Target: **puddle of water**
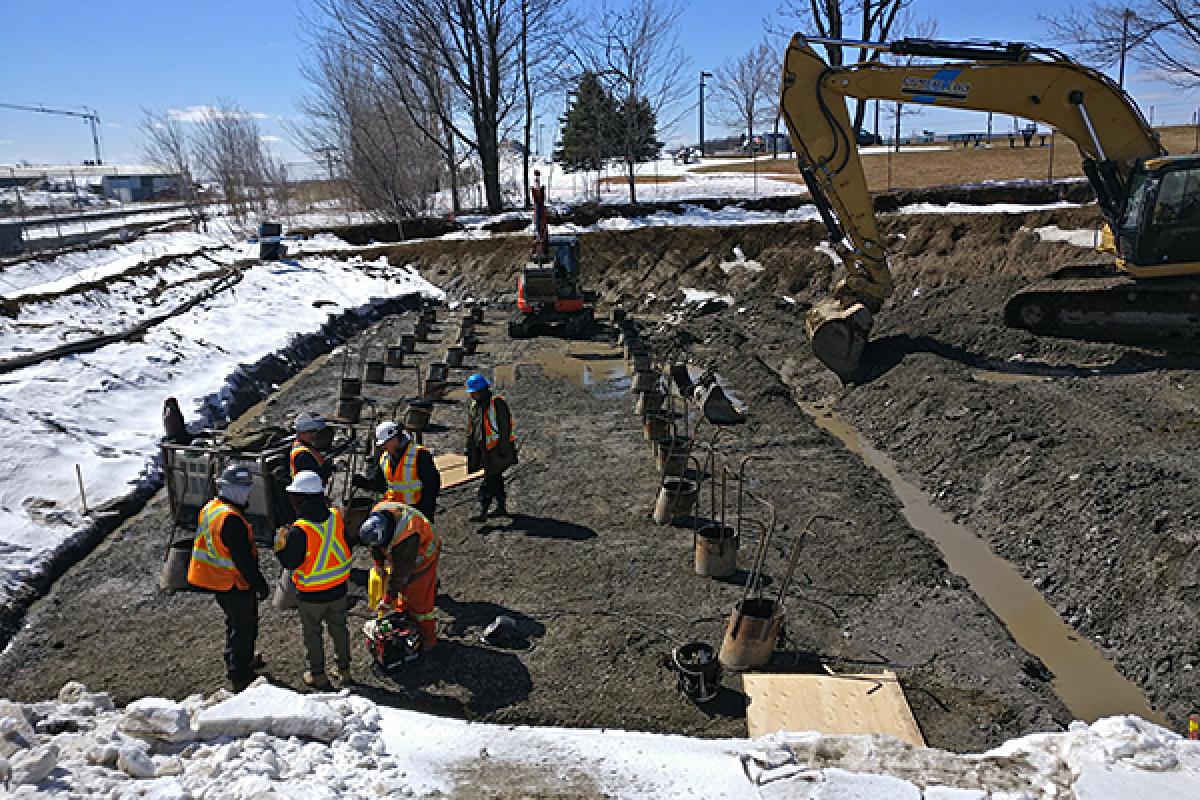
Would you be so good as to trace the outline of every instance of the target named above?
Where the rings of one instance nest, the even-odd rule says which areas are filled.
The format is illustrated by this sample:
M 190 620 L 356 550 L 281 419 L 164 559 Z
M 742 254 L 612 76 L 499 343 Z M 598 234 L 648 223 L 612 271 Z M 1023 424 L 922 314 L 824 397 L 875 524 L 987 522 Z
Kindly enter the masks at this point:
M 1040 383 L 1051 380 L 1050 376 L 1024 373 L 1014 373 L 985 370 L 972 370 L 971 377 L 976 381 L 999 384 Z
M 824 408 L 810 404 L 801 405 L 819 426 L 836 437 L 888 480 L 903 507 L 907 522 L 937 545 L 950 569 L 963 577 L 1009 630 L 1020 647 L 1039 658 L 1054 675 L 1053 689 L 1075 717 L 1090 722 L 1107 715 L 1134 714 L 1166 727 L 1167 722 L 1164 716 L 1152 709 L 1138 687 L 1121 675 L 1092 643 L 1064 622 L 1033 585 L 1023 578 L 1013 564 L 995 554 L 984 540 L 934 507 L 920 489 L 900 476 L 893 460 L 864 441 L 856 430 Z
M 498 387 L 510 387 L 517 381 L 517 367 L 537 365 L 546 374 L 565 380 L 577 386 L 593 389 L 605 394 L 611 393 L 616 394 L 628 389 L 630 378 L 622 353 L 619 349 L 602 343 L 579 343 L 573 344 L 567 352 L 551 351 L 540 352 L 518 363 L 498 365 L 494 370 L 495 381 Z

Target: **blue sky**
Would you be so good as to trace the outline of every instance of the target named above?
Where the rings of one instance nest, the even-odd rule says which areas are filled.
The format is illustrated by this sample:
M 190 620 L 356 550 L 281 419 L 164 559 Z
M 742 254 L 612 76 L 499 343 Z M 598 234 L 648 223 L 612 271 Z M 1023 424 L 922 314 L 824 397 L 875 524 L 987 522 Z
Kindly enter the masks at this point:
M 310 0 L 192 0 L 0 0 L 0 102 L 37 103 L 64 108 L 95 107 L 103 120 L 104 155 L 109 163 L 141 160 L 140 106 L 182 110 L 228 98 L 262 117 L 258 122 L 273 148 L 288 162 L 305 158 L 288 139 L 285 122 L 297 120 L 296 99 L 307 90 L 299 69 L 305 55 L 302 14 L 311 12 Z M 713 69 L 757 43 L 763 36 L 763 18 L 778 14 L 779 2 L 697 0 L 687 3 L 679 37 L 695 73 Z M 960 0 L 915 0 L 916 14 L 937 19 L 939 38 L 989 38 L 1046 42 L 1038 15 L 1070 4 L 1064 0 L 1036 2 L 964 2 Z M 0 109 L 0 163 L 77 163 L 91 156 L 91 139 L 84 121 L 72 118 Z M 1153 106 L 1155 122 L 1187 123 L 1200 101 L 1200 91 L 1187 92 L 1142 79 L 1135 69 L 1127 84 L 1147 115 Z M 931 111 L 905 125 L 942 130 L 979 130 L 986 124 L 976 114 Z M 696 132 L 695 89 L 679 106 L 684 115 L 671 141 L 693 140 Z M 541 115 L 547 141 L 558 109 L 545 108 Z M 711 110 L 706 121 L 708 135 L 721 130 L 718 114 Z

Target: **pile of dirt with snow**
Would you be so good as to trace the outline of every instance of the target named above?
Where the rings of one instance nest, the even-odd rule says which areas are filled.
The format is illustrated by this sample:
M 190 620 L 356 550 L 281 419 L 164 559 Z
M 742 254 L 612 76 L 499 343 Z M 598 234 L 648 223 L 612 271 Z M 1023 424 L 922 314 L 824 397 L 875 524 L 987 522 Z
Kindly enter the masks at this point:
M 758 739 L 703 740 L 628 732 L 482 725 L 385 708 L 345 690 L 337 694 L 302 695 L 261 682 L 238 694 L 193 695 L 180 702 L 148 697 L 116 710 L 109 696 L 69 682 L 54 701 L 22 704 L 0 699 L 0 782 L 16 797 L 68 798 L 78 796 L 151 797 L 163 800 L 198 798 L 455 796 L 465 798 L 551 796 L 616 796 L 628 798 L 858 797 L 882 800 L 923 797 L 1020 797 L 1049 800 L 1073 795 L 1083 800 L 1194 795 L 1200 788 L 1200 745 L 1135 718 L 1109 718 L 1090 726 L 1079 723 L 1063 734 L 1039 734 L 1012 741 L 989 753 L 961 755 L 908 745 L 886 736 L 824 736 L 813 733 L 780 733 Z

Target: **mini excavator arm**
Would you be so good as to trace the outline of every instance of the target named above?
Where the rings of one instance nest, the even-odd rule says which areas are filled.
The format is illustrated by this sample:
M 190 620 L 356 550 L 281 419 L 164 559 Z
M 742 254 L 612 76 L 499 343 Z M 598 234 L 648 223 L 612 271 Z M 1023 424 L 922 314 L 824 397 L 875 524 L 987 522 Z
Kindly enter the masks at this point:
M 1096 193 L 1102 213 L 1113 229 L 1122 212 L 1130 178 L 1142 160 L 1165 154 L 1156 136 L 1125 92 L 1104 75 L 1075 63 L 1055 51 L 1036 49 L 1024 44 L 947 42 L 909 39 L 888 44 L 844 43 L 886 50 L 893 54 L 966 60 L 955 64 L 902 66 L 868 63 L 832 68 L 815 51 L 809 42 L 835 42 L 796 34 L 788 47 L 783 68 L 780 107 L 798 156 L 800 170 L 818 209 L 844 259 L 847 273 L 828 298 L 810 310 L 806 325 L 816 356 L 845 380 L 856 373 L 873 318 L 893 291 L 893 283 L 844 98 L 878 99 L 1011 114 L 1049 124 L 1073 140 L 1083 155 L 1085 172 Z

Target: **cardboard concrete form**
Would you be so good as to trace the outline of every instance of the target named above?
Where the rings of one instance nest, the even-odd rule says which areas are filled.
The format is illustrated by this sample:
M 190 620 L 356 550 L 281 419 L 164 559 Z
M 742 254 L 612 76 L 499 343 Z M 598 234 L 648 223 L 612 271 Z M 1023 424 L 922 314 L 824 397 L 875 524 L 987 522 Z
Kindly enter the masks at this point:
M 855 734 L 886 733 L 919 747 L 925 747 L 925 742 L 895 674 L 886 670 L 877 674 L 833 674 L 749 673 L 743 674 L 743 688 L 748 698 L 747 721 L 749 736 L 755 737 L 783 730 L 794 731 L 812 730 L 827 734 Z
M 434 457 L 434 463 L 441 476 L 443 490 L 472 481 L 481 477 L 483 473 L 482 470 L 471 473 L 467 472 L 467 459 L 465 455 L 450 453 L 443 453 Z

